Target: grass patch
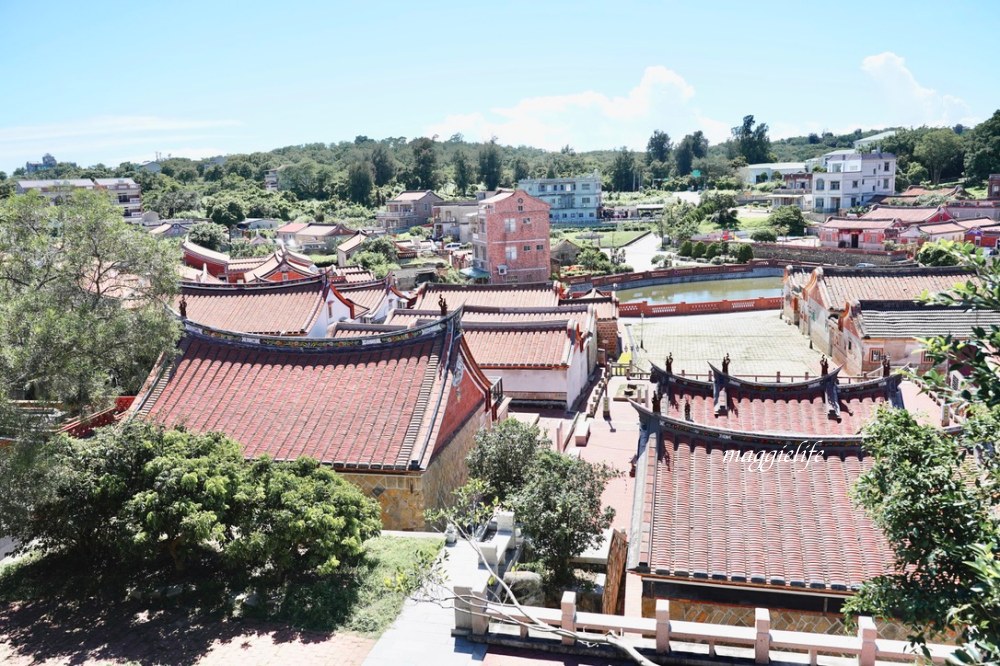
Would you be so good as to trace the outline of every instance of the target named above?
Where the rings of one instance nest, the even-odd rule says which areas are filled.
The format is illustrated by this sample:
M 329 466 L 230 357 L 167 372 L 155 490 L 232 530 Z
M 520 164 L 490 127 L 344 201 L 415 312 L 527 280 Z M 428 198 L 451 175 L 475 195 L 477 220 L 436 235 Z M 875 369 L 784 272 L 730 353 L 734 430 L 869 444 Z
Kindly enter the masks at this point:
M 443 539 L 379 537 L 366 541 L 364 558 L 330 576 L 299 576 L 279 583 L 252 579 L 226 580 L 212 562 L 194 562 L 179 574 L 164 560 L 146 568 L 119 565 L 83 564 L 79 559 L 56 553 L 35 553 L 0 569 L 0 603 L 13 603 L 62 611 L 92 608 L 113 609 L 125 624 L 140 613 L 166 613 L 189 621 L 215 617 L 215 621 L 243 617 L 278 622 L 296 629 L 323 631 L 349 631 L 374 637 L 380 635 L 398 615 L 406 596 L 422 582 L 415 576 L 407 577 L 407 585 L 389 584 L 398 572 L 413 572 L 436 555 L 443 545 Z M 248 594 L 257 600 L 251 605 L 236 600 Z M 79 622 L 84 623 L 88 613 L 81 613 Z
M 567 238 L 581 246 L 589 246 L 603 248 L 620 247 L 637 239 L 648 232 L 648 230 L 603 230 L 599 231 L 587 230 L 582 230 L 578 232 L 568 233 L 563 237 Z M 595 234 L 598 238 L 592 238 Z

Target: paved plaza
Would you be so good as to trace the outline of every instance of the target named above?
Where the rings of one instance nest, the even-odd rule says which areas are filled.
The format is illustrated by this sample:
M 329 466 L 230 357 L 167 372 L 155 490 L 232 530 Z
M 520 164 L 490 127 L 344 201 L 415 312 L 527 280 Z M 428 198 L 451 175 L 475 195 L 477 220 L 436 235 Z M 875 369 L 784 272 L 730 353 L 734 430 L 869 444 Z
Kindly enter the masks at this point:
M 755 312 L 700 315 L 623 320 L 620 324 L 624 345 L 633 345 L 633 360 L 641 369 L 648 369 L 650 359 L 661 367 L 667 354 L 673 353 L 673 372 L 707 373 L 709 361 L 717 366 L 728 352 L 731 358 L 730 372 L 735 375 L 759 375 L 759 381 L 773 381 L 777 371 L 784 377 L 803 376 L 807 371 L 812 377 L 819 373 L 821 353 L 810 348 L 808 339 L 780 318 L 778 310 Z

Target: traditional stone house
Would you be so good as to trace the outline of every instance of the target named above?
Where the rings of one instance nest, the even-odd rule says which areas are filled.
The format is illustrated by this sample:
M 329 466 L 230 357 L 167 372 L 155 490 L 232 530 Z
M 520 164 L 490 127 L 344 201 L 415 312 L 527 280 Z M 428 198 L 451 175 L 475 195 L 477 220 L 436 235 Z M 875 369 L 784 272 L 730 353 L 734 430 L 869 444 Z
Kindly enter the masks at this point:
M 643 616 L 652 617 L 656 599 L 669 598 L 671 620 L 691 620 L 753 627 L 755 606 L 771 608 L 772 629 L 842 633 L 845 628 L 840 608 L 865 580 L 891 571 L 893 555 L 885 539 L 862 510 L 851 505 L 849 487 L 872 462 L 860 444 L 860 431 L 879 406 L 903 408 L 899 375 L 858 384 L 839 384 L 836 371 L 806 382 L 770 384 L 742 381 L 713 368 L 713 382 L 702 382 L 680 377 L 654 364 L 651 381 L 662 398 L 652 409 L 633 402 L 640 424 L 628 567 L 641 577 Z M 897 626 L 884 626 L 881 635 L 894 638 L 905 634 Z
M 380 502 L 385 529 L 424 529 L 424 510 L 446 505 L 452 491 L 468 478 L 464 458 L 473 445 L 475 432 L 494 423 L 502 398 L 476 364 L 462 333 L 460 317 L 456 313 L 415 329 L 385 335 L 323 340 L 255 336 L 209 328 L 187 321 L 178 356 L 167 356 L 153 371 L 129 412 L 131 417 L 197 432 L 221 431 L 241 443 L 248 458 L 267 455 L 280 461 L 309 456 L 335 469 Z
M 274 253 L 261 257 L 234 259 L 225 253 L 211 250 L 198 245 L 186 239 L 182 244 L 182 257 L 185 264 L 193 268 L 202 270 L 224 281 L 234 283 L 257 282 L 278 282 L 306 278 L 317 274 L 318 270 L 310 258 L 287 249 L 279 247 Z
M 860 331 L 852 331 L 851 314 L 861 301 L 893 302 L 911 304 L 925 293 L 936 293 L 948 290 L 969 277 L 969 270 L 959 267 L 892 267 L 846 268 L 824 266 L 817 268 L 791 267 L 785 271 L 783 316 L 810 339 L 815 347 L 838 364 L 844 365 L 850 374 L 859 374 L 876 370 L 884 353 L 895 367 L 914 362 L 911 337 L 904 334 L 898 344 L 876 346 L 864 341 Z

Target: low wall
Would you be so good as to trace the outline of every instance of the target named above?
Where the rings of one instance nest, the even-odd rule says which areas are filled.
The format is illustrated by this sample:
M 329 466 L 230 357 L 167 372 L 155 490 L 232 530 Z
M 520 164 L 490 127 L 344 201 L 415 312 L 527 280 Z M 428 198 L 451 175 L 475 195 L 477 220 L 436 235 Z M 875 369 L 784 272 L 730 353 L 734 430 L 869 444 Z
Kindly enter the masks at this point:
M 808 263 L 847 266 L 853 266 L 859 263 L 869 263 L 879 265 L 887 265 L 906 260 L 908 256 L 907 252 L 902 250 L 891 251 L 844 248 L 814 247 L 766 243 L 754 243 L 752 247 L 755 258 L 780 260 L 785 263 Z
M 729 300 L 688 303 L 649 304 L 645 301 L 636 301 L 619 304 L 619 317 L 642 317 L 677 316 L 701 314 L 724 313 L 782 309 L 783 297 L 778 297 L 761 297 L 753 299 Z
M 772 261 L 755 261 L 750 264 L 676 268 L 601 276 L 577 276 L 563 279 L 573 293 L 587 292 L 594 288 L 601 290 L 613 290 L 628 289 L 655 285 L 727 279 L 735 279 L 761 277 L 782 277 L 785 263 Z

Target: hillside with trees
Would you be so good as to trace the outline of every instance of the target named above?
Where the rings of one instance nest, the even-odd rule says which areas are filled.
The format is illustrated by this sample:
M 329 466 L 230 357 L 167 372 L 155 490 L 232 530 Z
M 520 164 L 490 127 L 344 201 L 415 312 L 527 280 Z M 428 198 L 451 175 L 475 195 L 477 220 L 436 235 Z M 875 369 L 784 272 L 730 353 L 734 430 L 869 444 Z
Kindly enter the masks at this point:
M 885 130 L 860 130 L 841 135 L 827 133 L 771 140 L 767 123 L 749 114 L 733 127 L 730 140 L 712 145 L 700 130 L 678 138 L 659 128 L 651 134 L 645 150 L 615 149 L 581 152 L 568 145 L 555 152 L 526 146 L 504 146 L 494 138 L 487 142 L 469 142 L 459 133 L 447 139 L 392 137 L 376 139 L 360 135 L 349 141 L 288 146 L 269 151 L 204 159 L 168 158 L 160 161 L 158 174 L 134 163 L 81 167 L 64 162 L 43 173 L 46 178 L 132 177 L 142 186 L 144 208 L 165 217 L 206 217 L 227 227 L 247 218 L 264 217 L 291 220 L 302 218 L 364 222 L 374 218 L 374 210 L 405 189 L 434 189 L 447 199 L 461 199 L 477 190 L 512 186 L 525 177 L 560 177 L 600 172 L 606 191 L 626 193 L 642 190 L 738 189 L 742 186 L 736 175 L 738 167 L 761 161 L 803 161 L 833 150 L 852 147 L 854 141 Z M 898 155 L 898 186 L 964 181 L 967 187 L 980 185 L 989 173 L 1000 172 L 1000 111 L 978 126 L 898 128 L 896 134 L 880 142 L 883 150 Z M 13 180 L 25 175 L 21 168 L 8 177 L 0 171 L 0 199 L 13 193 Z M 279 192 L 263 190 L 266 171 L 278 171 Z

